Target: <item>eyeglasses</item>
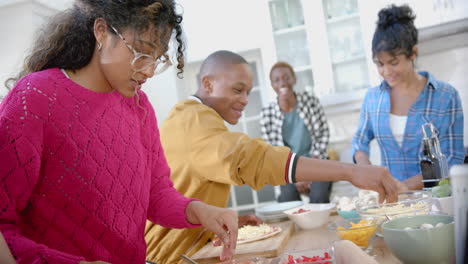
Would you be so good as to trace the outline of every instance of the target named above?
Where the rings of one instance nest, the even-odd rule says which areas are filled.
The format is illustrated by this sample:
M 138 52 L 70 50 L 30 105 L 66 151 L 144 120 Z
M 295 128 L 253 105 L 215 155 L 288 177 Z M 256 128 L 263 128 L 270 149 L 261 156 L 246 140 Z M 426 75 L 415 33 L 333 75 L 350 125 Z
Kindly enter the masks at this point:
M 132 69 L 136 72 L 140 72 L 145 71 L 150 68 L 153 68 L 154 75 L 159 74 L 163 72 L 172 65 L 172 64 L 167 54 L 164 54 L 160 57 L 155 59 L 153 56 L 141 53 L 136 51 L 118 31 L 112 26 L 110 26 L 115 33 L 116 33 L 129 49 L 133 53 L 134 57 L 131 63 Z

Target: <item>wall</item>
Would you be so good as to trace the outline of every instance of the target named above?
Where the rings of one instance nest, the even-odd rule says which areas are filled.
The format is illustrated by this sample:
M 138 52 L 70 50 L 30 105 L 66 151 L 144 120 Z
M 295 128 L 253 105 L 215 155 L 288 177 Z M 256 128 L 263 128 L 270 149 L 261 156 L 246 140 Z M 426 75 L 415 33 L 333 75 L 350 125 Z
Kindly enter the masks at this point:
M 272 41 L 272 37 L 268 14 L 268 6 L 262 1 L 242 0 L 230 1 L 208 0 L 195 1 L 191 0 L 178 0 L 183 7 L 183 25 L 188 41 L 188 60 L 191 61 L 203 60 L 207 55 L 214 51 L 221 49 L 225 49 L 235 51 L 243 51 L 255 49 L 264 46 L 266 42 Z
M 0 45 L 0 56 L 2 59 L 0 66 L 0 96 L 5 95 L 7 91 L 3 85 L 6 79 L 17 74 L 23 62 L 25 55 L 30 48 L 34 38 L 34 34 L 47 17 L 53 13 L 54 10 L 36 1 L 5 1 L 0 4 L 0 19 L 1 17 L 0 30 L 1 34 L 4 38 Z
M 263 54 L 272 54 L 268 50 L 272 43 L 271 27 L 269 23 L 268 8 L 265 1 L 238 0 L 234 1 L 204 0 L 199 1 L 187 0 L 179 0 L 179 7 L 183 15 L 183 27 L 186 39 L 187 53 L 187 64 L 201 61 L 214 51 L 222 49 L 238 52 L 244 52 L 262 47 Z M 148 81 L 144 88 L 145 92 L 149 93 L 150 99 L 154 106 L 159 122 L 163 121 L 175 103 L 184 97 L 184 93 L 179 94 L 177 90 L 184 91 L 188 88 L 176 75 L 176 71 L 173 66 L 169 71 Z M 269 65 L 273 63 L 272 58 L 263 58 L 261 59 Z M 215 10 L 228 10 L 228 12 L 221 12 Z M 266 12 L 259 12 L 259 10 L 266 10 Z
M 149 99 L 155 110 L 156 115 L 159 125 L 167 117 L 170 111 L 179 99 L 176 85 L 177 83 L 176 70 L 172 68 L 166 71 L 159 75 L 157 75 L 147 81 L 144 85 L 143 90 L 147 95 Z
M 222 49 L 245 53 L 245 52 L 260 49 L 262 64 L 264 65 L 263 76 L 269 76 L 268 70 L 275 61 L 275 58 L 270 54 L 274 54 L 274 43 L 270 21 L 268 3 L 266 0 L 222 0 L 200 0 L 196 1 L 190 0 L 180 0 L 178 1 L 183 7 L 183 12 L 184 20 L 183 25 L 187 40 L 187 53 L 188 63 L 192 62 L 201 61 L 214 51 Z M 264 101 L 269 101 L 273 96 L 274 90 L 268 89 L 264 95 Z

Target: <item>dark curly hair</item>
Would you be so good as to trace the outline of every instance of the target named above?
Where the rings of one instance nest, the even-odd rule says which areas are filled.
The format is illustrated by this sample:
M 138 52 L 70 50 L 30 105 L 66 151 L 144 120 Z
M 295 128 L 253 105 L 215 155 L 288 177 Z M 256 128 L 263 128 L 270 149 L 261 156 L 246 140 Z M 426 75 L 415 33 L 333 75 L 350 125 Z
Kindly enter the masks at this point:
M 182 16 L 176 13 L 174 0 L 76 0 L 72 8 L 58 14 L 49 23 L 39 34 L 30 55 L 26 57 L 23 67 L 18 76 L 8 79 L 5 84 L 9 88 L 17 81 L 27 74 L 55 67 L 72 70 L 76 70 L 85 66 L 91 61 L 96 43 L 93 27 L 96 19 L 101 18 L 121 32 L 124 29 L 131 28 L 138 34 L 145 32 L 153 25 L 155 35 L 154 43 L 165 52 L 167 44 L 162 42 L 175 32 L 177 59 L 178 76 L 182 76 L 184 64 L 184 54 L 185 48 L 181 26 Z M 115 34 L 112 30 L 108 31 Z
M 284 67 L 289 69 L 293 77 L 296 78 L 296 75 L 293 68 L 289 63 L 281 61 L 280 61 L 276 63 L 271 67 L 269 76 L 270 80 L 272 78 L 272 74 L 275 69 L 279 68 Z
M 411 8 L 407 5 L 397 6 L 393 4 L 380 10 L 378 14 L 378 18 L 376 30 L 375 30 L 372 42 L 372 56 L 375 57 L 377 53 L 384 51 L 395 55 L 404 54 L 409 58 L 413 53 L 413 47 L 418 43 L 418 32 L 414 24 L 414 21 L 416 17 Z

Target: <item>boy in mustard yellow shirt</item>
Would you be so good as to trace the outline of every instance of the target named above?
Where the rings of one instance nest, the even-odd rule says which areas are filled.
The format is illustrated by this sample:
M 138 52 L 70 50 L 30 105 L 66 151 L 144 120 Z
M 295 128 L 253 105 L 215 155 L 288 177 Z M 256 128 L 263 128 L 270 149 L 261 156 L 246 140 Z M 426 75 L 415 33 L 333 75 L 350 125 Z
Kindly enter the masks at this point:
M 361 166 L 331 161 L 314 159 L 297 156 L 286 147 L 274 147 L 258 138 L 254 139 L 242 133 L 230 132 L 225 125 L 225 121 L 231 124 L 236 124 L 248 102 L 248 96 L 253 86 L 253 74 L 246 60 L 239 55 L 228 51 L 218 51 L 208 56 L 200 68 L 200 87 L 196 94 L 187 100 L 179 102 L 172 110 L 160 129 L 162 143 L 171 171 L 171 178 L 176 189 L 185 196 L 199 199 L 208 204 L 223 207 L 227 206 L 231 184 L 238 185 L 246 184 L 255 189 L 261 189 L 265 184 L 282 185 L 299 181 L 336 181 L 345 180 L 362 189 L 369 189 L 379 192 L 381 201 L 386 198 L 390 201 L 396 200 L 399 184 L 390 174 L 385 167 L 371 166 Z M 145 233 L 147 245 L 147 259 L 160 264 L 181 262 L 179 255 L 184 254 L 191 256 L 206 244 L 213 234 L 201 229 L 169 229 L 147 222 Z

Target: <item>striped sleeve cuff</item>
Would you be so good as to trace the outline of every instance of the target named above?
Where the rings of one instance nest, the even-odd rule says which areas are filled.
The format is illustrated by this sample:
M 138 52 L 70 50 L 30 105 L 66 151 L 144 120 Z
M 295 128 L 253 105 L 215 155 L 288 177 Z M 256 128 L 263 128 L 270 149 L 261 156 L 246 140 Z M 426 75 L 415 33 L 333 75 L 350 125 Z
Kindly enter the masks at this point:
M 299 157 L 296 153 L 293 153 L 291 152 L 288 158 L 285 170 L 285 177 L 286 183 L 295 183 L 296 181 L 295 175 L 296 169 L 297 161 Z

